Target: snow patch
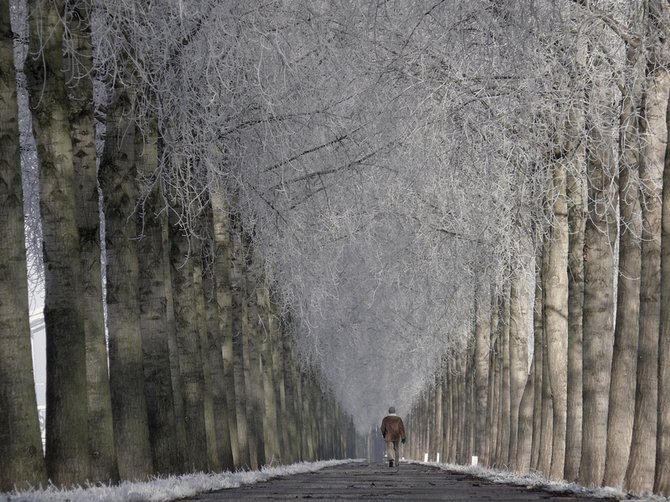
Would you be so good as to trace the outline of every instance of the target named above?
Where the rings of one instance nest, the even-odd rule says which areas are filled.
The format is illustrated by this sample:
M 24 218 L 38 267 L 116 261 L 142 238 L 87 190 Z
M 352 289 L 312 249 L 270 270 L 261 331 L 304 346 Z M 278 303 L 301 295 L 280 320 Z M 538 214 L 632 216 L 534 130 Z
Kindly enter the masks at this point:
M 496 483 L 540 489 L 554 493 L 567 493 L 598 498 L 612 498 L 622 500 L 635 500 L 655 502 L 669 501 L 670 499 L 662 496 L 650 495 L 637 495 L 612 487 L 586 487 L 565 481 L 556 481 L 548 479 L 538 472 L 522 473 L 483 467 L 479 465 L 462 465 L 433 462 L 424 462 L 414 461 L 413 463 L 432 466 L 448 471 L 461 473 L 470 475 Z
M 177 476 L 158 477 L 146 482 L 123 482 L 117 485 L 96 485 L 63 490 L 51 485 L 48 489 L 6 493 L 0 493 L 0 502 L 40 502 L 44 501 L 77 502 L 102 501 L 117 502 L 137 502 L 142 501 L 161 502 L 190 497 L 203 493 L 266 481 L 277 477 L 317 471 L 329 467 L 359 461 L 359 460 L 346 459 L 298 463 L 284 466 L 271 467 L 267 466 L 257 471 L 243 471 L 215 473 L 194 473 Z

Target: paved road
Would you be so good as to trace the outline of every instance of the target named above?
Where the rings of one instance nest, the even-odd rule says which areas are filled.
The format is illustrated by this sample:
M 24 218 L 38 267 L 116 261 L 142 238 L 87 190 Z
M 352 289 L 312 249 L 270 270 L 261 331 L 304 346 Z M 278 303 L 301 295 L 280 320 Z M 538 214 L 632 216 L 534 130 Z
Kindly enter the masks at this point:
M 544 491 L 497 484 L 463 474 L 446 472 L 434 467 L 415 464 L 402 464 L 396 472 L 381 464 L 356 463 L 337 466 L 314 472 L 273 479 L 262 483 L 200 495 L 189 500 L 210 502 L 228 500 L 284 500 L 307 499 L 330 500 L 403 500 L 420 501 L 424 500 L 459 501 L 561 501 L 565 502 L 588 501 L 612 501 L 617 499 L 591 499 L 570 494 L 550 493 Z

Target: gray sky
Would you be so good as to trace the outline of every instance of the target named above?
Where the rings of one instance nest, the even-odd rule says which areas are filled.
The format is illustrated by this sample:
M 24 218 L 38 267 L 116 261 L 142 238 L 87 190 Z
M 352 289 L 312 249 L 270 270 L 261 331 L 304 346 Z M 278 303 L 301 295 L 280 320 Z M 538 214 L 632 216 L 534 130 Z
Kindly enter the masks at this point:
M 30 302 L 31 309 L 30 312 L 30 323 L 33 354 L 33 362 L 37 400 L 37 406 L 46 406 L 46 341 L 43 314 L 43 298 L 31 297 Z

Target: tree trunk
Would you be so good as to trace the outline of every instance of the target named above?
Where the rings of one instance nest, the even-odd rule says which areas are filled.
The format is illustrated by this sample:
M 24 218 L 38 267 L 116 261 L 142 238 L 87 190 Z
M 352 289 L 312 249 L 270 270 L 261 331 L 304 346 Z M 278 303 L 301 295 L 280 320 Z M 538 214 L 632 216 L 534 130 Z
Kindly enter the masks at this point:
M 239 454 L 238 468 L 247 468 L 251 467 L 248 433 L 249 435 L 246 406 L 246 391 L 244 365 L 244 348 L 242 323 L 244 306 L 243 262 L 241 238 L 234 226 L 231 230 L 231 250 L 232 254 L 231 279 L 231 297 L 233 352 L 234 363 L 235 405 Z
M 495 430 L 496 434 L 492 445 L 493 453 L 493 466 L 503 468 L 502 453 L 502 438 L 505 433 L 503 426 L 502 414 L 503 398 L 503 375 L 504 341 L 502 321 L 498 320 L 495 347 L 496 354 L 495 357 L 495 415 Z M 453 398 L 458 400 L 458 393 Z M 496 307 L 500 308 L 500 304 Z M 501 312 L 497 314 L 500 316 Z
M 223 347 L 223 334 L 219 304 L 216 298 L 218 278 L 211 263 L 205 268 L 207 257 L 213 257 L 214 241 L 205 243 L 208 249 L 203 252 L 203 276 L 204 304 L 206 315 L 206 348 L 205 355 L 208 359 L 211 375 L 212 406 L 215 432 L 216 436 L 216 460 L 220 468 L 233 469 L 232 452 L 230 444 L 230 436 L 228 420 L 227 389 L 224 374 Z M 211 228 L 211 215 L 208 224 Z
M 425 404 L 424 417 L 425 428 L 426 434 L 425 433 L 426 451 L 428 454 L 429 461 L 434 459 L 433 454 L 434 449 L 433 444 L 434 431 L 433 424 L 434 417 L 433 413 L 432 384 L 428 384 L 424 391 L 424 400 Z M 460 447 L 462 451 L 464 435 L 462 435 L 460 439 Z M 461 388 L 462 380 L 459 380 L 459 388 Z M 463 399 L 460 404 L 463 405 L 464 401 Z
M 436 381 L 435 385 L 433 402 L 434 410 L 434 431 L 435 445 L 434 449 L 436 456 L 440 454 L 440 460 L 444 462 L 443 447 L 443 439 L 444 435 L 442 425 L 443 427 L 442 404 L 442 399 L 443 393 L 442 382 L 439 372 L 436 376 Z
M 528 302 L 527 287 L 522 276 L 518 272 L 513 275 L 510 292 L 510 339 L 509 343 L 510 363 L 510 444 L 508 456 L 508 465 L 514 466 L 517 456 L 519 417 L 519 410 L 528 373 L 528 317 L 527 306 Z
M 313 373 L 310 372 L 306 377 L 307 399 L 303 399 L 303 408 L 306 414 L 309 418 L 308 447 L 308 459 L 311 461 L 319 460 L 318 453 L 318 446 L 320 442 L 320 432 L 318 426 L 318 418 L 320 414 L 323 398 L 318 387 L 315 382 Z
M 235 392 L 231 303 L 231 283 L 230 230 L 229 215 L 223 193 L 211 192 L 210 197 L 212 208 L 214 259 L 213 263 L 216 291 L 216 299 L 219 311 L 219 328 L 222 338 L 223 379 L 225 391 L 226 409 L 221 419 L 225 423 L 228 430 L 230 452 L 224 450 L 223 459 L 223 465 L 227 466 L 232 461 L 230 468 L 239 466 L 239 447 L 235 409 Z
M 171 302 L 166 290 L 172 286 L 169 274 L 169 251 L 165 246 L 163 236 L 167 229 L 167 218 L 163 209 L 160 183 L 149 184 L 156 175 L 158 167 L 158 150 L 156 124 L 152 120 L 145 135 L 136 134 L 136 163 L 139 176 L 145 179 L 148 192 L 144 196 L 141 216 L 138 220 L 140 315 L 145 391 L 147 404 L 149 432 L 152 454 L 152 461 L 157 474 L 166 475 L 181 472 L 183 461 L 178 454 L 176 424 L 169 342 L 170 333 L 174 330 L 174 317 L 168 315 L 168 306 Z
M 500 400 L 499 385 L 500 378 L 499 359 L 499 338 L 498 322 L 499 312 L 495 294 L 491 294 L 491 301 L 490 343 L 489 372 L 489 392 L 487 400 L 487 417 L 488 423 L 486 465 L 490 467 L 495 466 L 497 461 L 496 454 L 496 449 L 499 425 L 498 420 L 499 398 Z M 449 386 L 451 396 L 453 396 L 452 386 Z
M 253 252 L 250 246 L 250 240 L 246 239 L 242 249 L 245 263 L 243 275 L 244 293 L 243 324 L 242 322 L 243 336 L 244 375 L 246 394 L 246 404 L 249 438 L 250 461 L 252 469 L 257 469 L 264 464 L 264 453 L 262 419 L 263 398 L 262 385 L 262 379 L 258 348 L 259 332 L 257 297 L 256 289 L 257 285 L 256 275 L 251 257 Z
M 658 374 L 659 384 L 658 422 L 657 437 L 656 466 L 654 492 L 666 496 L 670 496 L 670 99 L 668 99 L 668 107 L 666 111 L 666 127 L 667 133 L 663 182 L 662 250 L 661 259 L 661 324 L 659 340 L 659 370 Z
M 475 408 L 475 440 L 474 453 L 485 460 L 486 456 L 485 452 L 486 446 L 485 440 L 487 419 L 487 390 L 489 370 L 489 344 L 490 315 L 488 310 L 480 308 L 483 304 L 479 297 L 484 288 L 476 288 L 475 293 L 475 338 L 474 347 L 475 353 L 474 357 L 475 363 L 475 396 L 476 401 Z M 490 304 L 489 301 L 484 304 Z
M 457 403 L 457 439 L 458 443 L 457 460 L 458 464 L 465 464 L 468 452 L 468 434 L 466 414 L 467 406 L 467 346 L 463 346 L 457 353 L 457 394 L 458 398 Z M 429 451 L 429 447 L 431 442 L 431 434 L 429 430 L 426 439 L 428 447 L 425 451 Z M 430 408 L 429 396 L 426 394 L 426 407 Z
M 519 431 L 517 453 L 515 463 L 515 471 L 522 473 L 529 473 L 530 467 L 533 429 L 533 420 L 534 382 L 535 384 L 534 371 L 535 361 L 533 360 L 527 379 L 519 409 Z
M 72 141 L 66 90 L 63 74 L 63 34 L 64 0 L 31 0 L 29 4 L 30 18 L 30 55 L 26 67 L 31 108 L 40 168 L 40 210 L 42 219 L 44 268 L 45 272 L 45 302 L 44 313 L 47 341 L 47 419 L 46 462 L 49 477 L 54 484 L 64 486 L 84 483 L 89 475 L 89 457 L 86 370 L 86 342 L 82 296 L 81 265 L 79 257 L 79 234 L 76 217 L 75 186 Z
M 203 401 L 207 451 L 207 470 L 216 472 L 221 470 L 218 452 L 221 446 L 217 433 L 215 409 L 215 404 L 219 410 L 222 401 L 215 402 L 214 395 L 214 378 L 216 367 L 211 365 L 211 361 L 221 361 L 220 356 L 221 345 L 215 340 L 209 343 L 207 325 L 207 313 L 205 303 L 203 280 L 203 250 L 202 239 L 193 239 L 192 247 L 193 257 L 193 304 L 195 308 L 195 328 L 198 334 L 199 340 L 200 356 L 203 374 Z M 210 355 L 209 351 L 216 352 Z
M 196 295 L 202 296 L 202 290 L 196 291 L 194 261 L 200 258 L 199 252 L 195 256 L 191 246 L 189 230 L 182 228 L 174 211 L 170 211 L 169 217 L 171 274 L 175 320 L 179 357 L 179 364 L 183 393 L 184 423 L 187 441 L 185 458 L 187 471 L 206 471 L 208 467 L 207 433 L 205 423 L 205 373 L 201 350 L 201 341 L 197 317 L 199 313 L 197 306 Z
M 640 180 L 642 199 L 642 230 L 640 292 L 640 334 L 638 348 L 637 373 L 635 400 L 635 413 L 629 462 L 625 477 L 625 486 L 634 492 L 653 491 L 655 472 L 655 456 L 649 453 L 656 451 L 658 391 L 659 332 L 660 328 L 660 293 L 662 194 L 663 171 L 667 136 L 666 123 L 666 113 L 670 76 L 665 69 L 650 68 L 647 78 L 648 88 L 644 91 L 641 135 L 643 146 L 640 167 Z
M 283 367 L 284 348 L 282 342 L 283 335 L 281 319 L 277 312 L 277 304 L 271 300 L 272 331 L 274 348 L 272 352 L 272 367 L 273 377 L 276 386 L 277 412 L 277 433 L 279 436 L 279 459 L 280 463 L 288 463 L 291 461 L 290 456 L 290 442 L 288 430 L 289 424 L 289 418 L 287 414 L 287 397 Z
M 622 487 L 630 450 L 635 404 L 635 380 L 631 376 L 636 374 L 639 327 L 641 252 L 641 217 L 639 177 L 639 160 L 640 145 L 638 133 L 639 121 L 636 113 L 640 90 L 629 90 L 623 95 L 620 140 L 622 147 L 619 186 L 620 227 L 619 236 L 619 269 L 617 289 L 617 306 L 610 391 L 606 457 L 603 485 Z M 626 52 L 631 72 L 637 50 L 629 47 Z M 632 76 L 629 81 L 636 82 L 641 79 Z
M 452 405 L 450 381 L 450 366 L 448 361 L 444 361 L 442 374 L 443 388 L 443 395 L 442 399 L 443 411 L 443 429 L 444 433 L 443 444 L 444 455 L 443 460 L 445 462 L 449 462 L 451 457 L 452 447 Z M 488 449 L 488 436 L 487 434 L 483 441 L 483 446 Z M 484 408 L 485 418 L 488 424 L 488 408 Z M 489 333 L 484 334 L 488 337 Z
M 583 318 L 582 311 L 584 295 L 584 236 L 586 201 L 585 184 L 585 149 L 580 137 L 583 132 L 583 113 L 577 109 L 572 109 L 572 122 L 576 135 L 569 147 L 573 160 L 573 167 L 567 174 L 568 221 L 569 231 L 568 270 L 568 343 L 567 378 L 567 402 L 565 464 L 564 477 L 573 482 L 578 476 L 581 452 L 582 411 L 582 326 Z
M 3 374 L 0 380 L 0 491 L 8 492 L 14 489 L 26 489 L 31 486 L 46 485 L 47 478 L 42 449 L 34 383 L 29 318 L 26 254 L 24 244 L 24 217 L 19 140 L 18 110 L 13 52 L 13 36 L 10 24 L 10 9 L 8 0 L 0 0 L 0 208 L 0 228 L 4 237 L 0 240 L 0 366 Z
M 446 458 L 449 463 L 456 463 L 457 443 L 457 404 L 455 400 L 456 388 L 456 382 L 457 380 L 455 375 L 454 360 L 450 358 L 448 363 L 448 367 L 446 376 L 447 380 L 448 398 L 447 407 L 448 405 L 448 436 L 447 434 L 449 448 L 447 457 Z M 420 451 L 416 451 L 415 458 L 420 458 Z M 494 414 L 493 409 L 490 414 Z
M 261 330 L 260 358 L 264 400 L 263 407 L 263 426 L 266 463 L 272 465 L 277 464 L 281 456 L 280 445 L 280 430 L 278 426 L 278 413 L 275 380 L 273 369 L 273 359 L 276 325 L 272 313 L 267 282 L 263 281 L 262 289 L 259 293 L 259 313 L 262 319 Z
M 500 423 L 500 446 L 499 461 L 501 466 L 508 467 L 510 446 L 511 426 L 511 408 L 510 349 L 511 319 L 511 286 L 509 283 L 505 288 L 502 314 L 503 318 L 500 326 L 501 332 L 501 392 L 500 403 L 501 407 L 499 423 Z
M 661 246 L 661 277 L 660 326 L 658 344 L 658 392 L 656 458 L 654 492 L 670 497 L 670 310 L 670 217 L 670 98 L 667 85 L 663 94 L 659 93 L 657 104 L 658 121 L 654 125 L 658 136 L 657 141 L 665 141 L 663 176 Z M 650 24 L 657 28 L 655 44 L 652 53 L 657 60 L 659 76 L 665 83 L 668 78 L 668 63 L 670 59 L 669 27 L 670 7 L 667 2 L 656 0 L 650 2 Z M 660 162 L 661 145 L 657 143 Z M 662 109 L 662 103 L 665 103 L 665 118 Z M 665 130 L 665 137 L 661 136 L 663 126 Z
M 175 461 L 178 472 L 189 472 L 186 455 L 188 442 L 186 432 L 185 406 L 183 385 L 180 367 L 175 312 L 173 290 L 171 254 L 171 246 L 169 218 L 165 214 L 162 229 L 162 247 L 164 255 L 165 293 L 166 304 L 165 309 L 165 317 L 169 355 L 170 371 L 173 401 L 175 432 L 176 457 Z
M 134 123 L 128 118 L 132 115 L 133 101 L 128 89 L 120 88 L 115 90 L 112 100 L 108 106 L 105 145 L 99 173 L 100 185 L 104 195 L 105 235 L 107 264 L 106 275 L 107 323 L 109 338 L 110 381 L 119 473 L 122 480 L 136 480 L 145 479 L 153 473 L 146 399 L 145 395 L 142 344 L 140 324 L 139 261 L 137 242 L 137 224 L 134 214 L 137 197 L 137 173 L 135 161 Z
M 298 428 L 301 438 L 301 461 L 311 461 L 311 435 L 310 426 L 309 407 L 305 405 L 309 395 L 306 383 L 306 376 L 304 372 L 300 372 L 297 376 L 297 399 L 296 404 L 298 416 L 300 417 Z
M 586 124 L 590 132 L 587 147 L 589 153 L 587 161 L 588 197 L 588 217 L 585 228 L 584 265 L 583 344 L 583 419 L 581 463 L 578 479 L 582 485 L 600 485 L 604 472 L 610 375 L 613 342 L 614 298 L 613 255 L 612 250 L 617 234 L 615 205 L 614 162 L 610 135 L 602 133 L 599 124 Z
M 542 393 L 543 357 L 543 307 L 544 303 L 542 285 L 542 278 L 543 246 L 538 246 L 536 253 L 535 293 L 533 317 L 533 358 L 532 363 L 533 369 L 533 373 L 532 377 L 534 382 L 532 437 L 530 467 L 532 469 L 537 469 L 540 455 L 540 440 L 542 428 Z
M 97 180 L 95 130 L 93 103 L 93 63 L 91 33 L 91 5 L 89 1 L 83 1 L 72 7 L 66 19 L 71 50 L 66 52 L 65 71 L 69 101 L 69 115 L 72 133 L 77 213 L 79 231 L 86 344 L 88 412 L 90 462 L 89 483 L 118 481 L 117 461 L 114 440 L 111 398 L 108 370 L 103 305 L 100 234 L 100 222 L 99 193 Z
M 553 207 L 553 223 L 551 239 L 548 245 L 548 250 L 546 274 L 543 275 L 544 293 L 545 330 L 553 416 L 553 435 L 551 465 L 549 474 L 552 479 L 559 480 L 564 478 L 566 436 L 567 402 L 568 313 L 568 247 L 569 243 L 567 202 L 566 197 L 566 168 L 564 159 L 559 158 L 554 160 L 552 189 Z
M 286 450 L 282 451 L 282 459 L 284 463 L 289 463 L 296 462 L 298 458 L 296 444 L 295 434 L 296 420 L 294 414 L 294 393 L 293 382 L 291 374 L 291 356 L 289 348 L 289 338 L 287 334 L 287 319 L 282 319 L 281 322 L 279 346 L 281 379 L 282 383 L 280 390 L 283 388 L 283 392 L 280 396 L 282 411 L 282 420 L 285 429 L 284 434 L 286 437 Z
M 537 470 L 547 476 L 550 474 L 553 442 L 553 402 L 551 392 L 548 358 L 548 346 L 546 342 L 546 333 L 543 328 L 542 333 L 541 349 L 542 351 L 542 361 L 541 400 L 541 423 L 539 435 L 539 449 Z
M 474 338 L 469 342 L 468 361 L 468 381 L 467 396 L 468 404 L 467 408 L 468 432 L 468 455 L 466 459 L 466 464 L 470 463 L 473 455 L 477 455 L 474 450 L 475 442 L 476 424 L 475 415 L 476 403 L 475 380 L 475 363 Z

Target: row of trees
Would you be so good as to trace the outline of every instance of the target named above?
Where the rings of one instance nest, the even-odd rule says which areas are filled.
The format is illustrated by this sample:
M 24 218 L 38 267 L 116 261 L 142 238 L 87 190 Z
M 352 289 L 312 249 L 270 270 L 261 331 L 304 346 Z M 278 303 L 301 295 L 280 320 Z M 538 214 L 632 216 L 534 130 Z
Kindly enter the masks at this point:
M 414 403 L 409 421 L 414 455 L 436 451 L 451 462 L 466 462 L 476 454 L 484 464 L 519 471 L 538 470 L 550 477 L 594 485 L 618 486 L 636 492 L 670 494 L 670 368 L 668 358 L 670 343 L 669 289 L 670 249 L 669 49 L 670 9 L 667 3 L 651 0 L 640 2 L 566 2 L 559 6 L 565 21 L 562 39 L 554 41 L 560 55 L 552 61 L 565 73 L 554 115 L 541 118 L 538 123 L 551 138 L 544 150 L 546 232 L 538 232 L 539 224 L 515 228 L 528 249 L 516 263 L 511 262 L 506 280 L 493 284 L 476 280 L 468 334 L 444 356 L 442 365 Z
M 354 424 L 326 390 L 318 370 L 302 365 L 292 336 L 293 323 L 253 244 L 253 227 L 243 221 L 238 206 L 199 158 L 187 155 L 170 106 L 173 88 L 159 88 L 149 65 L 168 65 L 163 71 L 186 74 L 180 50 L 197 43 L 203 19 L 171 18 L 181 25 L 167 62 L 157 61 L 138 40 L 155 27 L 156 6 L 116 3 L 107 10 L 89 1 L 31 0 L 27 5 L 0 1 L 0 139 L 2 256 L 0 266 L 0 491 L 52 482 L 62 486 L 92 482 L 143 479 L 155 474 L 259 467 L 263 464 L 354 455 Z M 33 138 L 39 162 L 39 215 L 27 213 L 32 234 L 38 225 L 44 274 L 47 375 L 46 443 L 44 453 L 40 439 L 31 359 L 21 160 L 20 151 L 28 149 Z M 20 137 L 18 99 L 25 81 L 33 130 Z M 21 56 L 24 42 L 29 48 L 25 66 Z

